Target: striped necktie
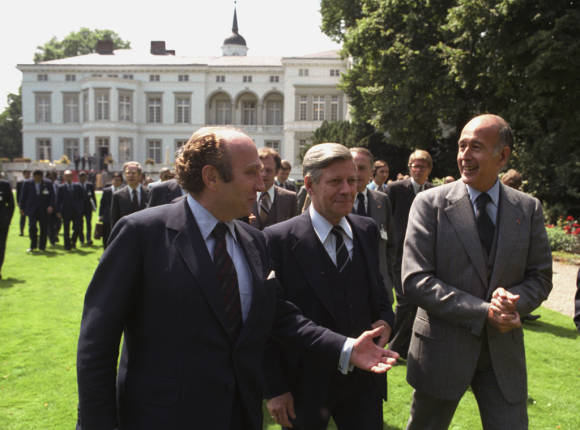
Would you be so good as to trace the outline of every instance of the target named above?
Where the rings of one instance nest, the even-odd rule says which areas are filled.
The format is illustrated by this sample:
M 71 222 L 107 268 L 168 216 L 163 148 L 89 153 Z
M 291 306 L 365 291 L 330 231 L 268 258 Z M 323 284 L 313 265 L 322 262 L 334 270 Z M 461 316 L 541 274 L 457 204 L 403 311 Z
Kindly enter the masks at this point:
M 339 226 L 333 226 L 331 231 L 335 238 L 336 264 L 339 273 L 343 272 L 347 266 L 350 261 L 349 254 L 343 239 L 343 229 Z

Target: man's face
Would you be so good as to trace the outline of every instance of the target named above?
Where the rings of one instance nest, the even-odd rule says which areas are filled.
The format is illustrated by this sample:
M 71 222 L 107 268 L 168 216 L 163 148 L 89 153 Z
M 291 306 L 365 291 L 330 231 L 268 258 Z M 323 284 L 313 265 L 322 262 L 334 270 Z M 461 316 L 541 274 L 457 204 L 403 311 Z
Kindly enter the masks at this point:
M 235 134 L 229 139 L 228 146 L 228 153 L 232 166 L 232 180 L 228 182 L 224 182 L 221 178 L 217 178 L 215 193 L 219 196 L 221 220 L 225 221 L 246 216 L 250 213 L 256 200 L 256 193 L 265 189 L 261 171 L 262 163 L 258 156 L 256 148 L 254 144 L 250 138 L 241 134 Z
M 314 183 L 309 175 L 305 179 L 305 185 L 311 196 L 312 203 L 317 211 L 328 220 L 331 224 L 336 225 L 340 219 L 350 213 L 352 209 L 356 192 L 356 187 L 357 183 L 354 163 L 350 160 L 338 160 L 322 170 L 318 183 Z
M 289 174 L 291 169 L 287 168 L 281 167 L 278 172 L 277 177 L 279 182 L 282 183 L 286 182 L 287 178 L 288 180 Z
M 85 182 L 86 182 L 86 175 L 79 175 L 79 181 L 81 184 Z
M 33 174 L 33 178 L 34 182 L 39 183 L 41 182 L 43 177 L 42 178 L 42 174 L 38 175 L 39 174 L 35 174 L 34 176 Z
M 377 169 L 374 177 L 374 181 L 378 184 L 380 185 L 384 184 L 387 179 L 389 175 L 389 170 L 388 166 L 384 166 Z
M 458 166 L 463 182 L 482 192 L 488 191 L 494 184 L 500 170 L 507 162 L 510 152 L 510 148 L 506 146 L 497 151 L 496 146 L 499 138 L 498 129 L 499 124 L 495 119 L 488 117 L 477 117 L 469 122 L 464 128 L 459 139 L 457 159 Z
M 130 187 L 135 188 L 140 182 L 141 178 L 141 174 L 137 166 L 131 165 L 130 165 L 125 168 L 124 172 L 125 180 Z
M 427 180 L 431 172 L 431 168 L 427 162 L 423 160 L 415 160 L 410 163 L 409 167 L 409 171 L 411 176 L 419 185 L 423 185 Z
M 23 174 L 24 179 L 29 179 L 31 175 L 30 171 L 24 171 Z
M 275 176 L 276 172 L 276 167 L 275 162 L 272 156 L 268 156 L 268 157 L 260 159 L 263 165 L 261 172 L 261 177 L 264 184 L 265 190 L 268 190 L 274 183 Z
M 116 188 L 120 187 L 122 183 L 122 178 L 117 176 L 115 176 L 112 181 L 113 186 Z
M 371 170 L 371 159 L 365 154 L 360 152 L 356 152 L 352 152 L 354 163 L 356 168 L 356 172 L 357 192 L 362 192 L 365 188 L 369 181 L 372 173 Z

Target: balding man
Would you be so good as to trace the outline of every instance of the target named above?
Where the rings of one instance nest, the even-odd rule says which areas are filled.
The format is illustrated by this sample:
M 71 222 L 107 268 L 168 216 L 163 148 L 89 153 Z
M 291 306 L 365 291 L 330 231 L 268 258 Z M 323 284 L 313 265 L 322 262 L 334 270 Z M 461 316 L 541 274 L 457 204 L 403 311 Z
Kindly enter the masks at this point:
M 540 201 L 500 183 L 497 173 L 507 164 L 513 139 L 511 130 L 506 121 L 496 115 L 481 115 L 468 122 L 459 137 L 457 159 L 461 180 L 419 194 L 412 204 L 403 255 L 403 291 L 406 298 L 418 307 L 408 356 L 407 380 L 415 389 L 407 429 L 447 429 L 462 395 L 470 386 L 475 395 L 484 429 L 528 429 L 526 365 L 521 318 L 539 306 L 547 297 L 552 287 L 552 260 Z

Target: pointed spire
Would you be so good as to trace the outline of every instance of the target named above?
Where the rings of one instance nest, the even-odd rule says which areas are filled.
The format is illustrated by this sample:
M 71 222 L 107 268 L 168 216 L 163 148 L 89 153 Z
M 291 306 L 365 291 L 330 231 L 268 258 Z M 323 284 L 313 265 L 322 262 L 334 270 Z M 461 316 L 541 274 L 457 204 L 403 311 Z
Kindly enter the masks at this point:
M 238 34 L 238 28 L 237 15 L 236 8 L 234 8 L 234 15 L 233 22 L 232 31 L 234 34 Z

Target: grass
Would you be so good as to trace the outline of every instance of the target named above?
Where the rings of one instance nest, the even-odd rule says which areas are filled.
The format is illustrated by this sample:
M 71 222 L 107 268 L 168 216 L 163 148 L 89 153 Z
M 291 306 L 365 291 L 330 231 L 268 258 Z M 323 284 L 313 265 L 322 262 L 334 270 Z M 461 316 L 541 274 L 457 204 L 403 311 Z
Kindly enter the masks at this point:
M 84 247 L 68 254 L 62 248 L 62 242 L 44 254 L 25 254 L 29 244 L 27 236 L 19 238 L 17 225 L 19 216 L 15 213 L 8 239 L 6 256 L 0 288 L 0 430 L 58 430 L 75 428 L 77 403 L 76 380 L 76 345 L 80 324 L 84 293 L 102 251 L 101 246 Z M 541 307 L 536 313 L 543 315 L 539 321 L 525 324 L 525 332 L 529 386 L 529 403 L 530 429 L 550 429 L 575 430 L 580 428 L 580 397 L 580 345 L 577 332 L 571 318 Z M 384 404 L 385 429 L 403 429 L 408 418 L 412 389 L 405 381 L 406 366 L 397 366 L 389 372 L 389 401 Z M 469 391 L 462 399 L 450 429 L 481 429 L 476 403 L 473 396 Z M 268 429 L 279 429 L 266 415 L 264 427 Z

